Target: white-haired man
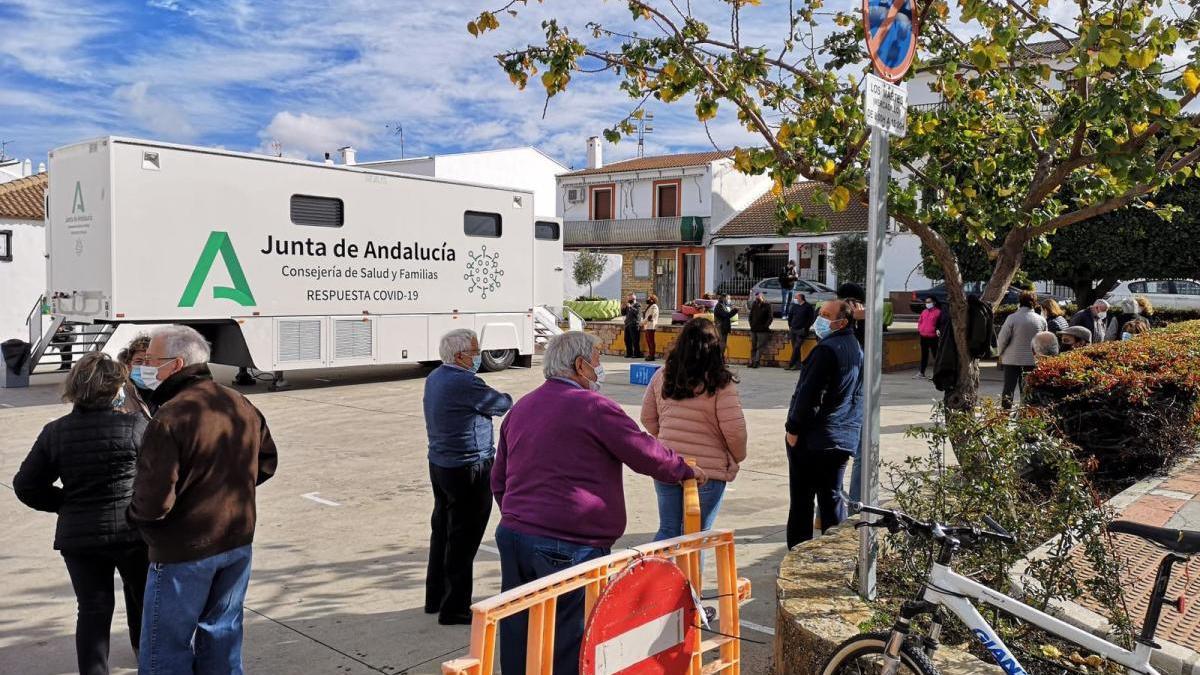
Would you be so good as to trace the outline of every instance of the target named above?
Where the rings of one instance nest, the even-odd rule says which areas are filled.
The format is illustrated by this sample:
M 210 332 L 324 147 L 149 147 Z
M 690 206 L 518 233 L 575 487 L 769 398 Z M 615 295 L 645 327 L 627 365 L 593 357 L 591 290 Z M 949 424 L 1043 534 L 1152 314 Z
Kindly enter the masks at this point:
M 1040 331 L 1032 339 L 1031 346 L 1035 359 L 1039 361 L 1043 359 L 1059 355 L 1059 344 L 1057 335 L 1049 331 Z
M 606 376 L 600 358 L 598 338 L 581 332 L 566 332 L 549 340 L 542 363 L 546 382 L 517 402 L 502 424 L 491 486 L 502 513 L 496 536 L 501 562 L 503 591 L 609 553 L 614 542 L 624 533 L 626 519 L 622 480 L 622 465 L 664 483 L 678 483 L 693 477 L 704 483 L 703 470 L 690 468 L 683 458 L 640 429 L 618 404 L 598 392 Z M 553 673 L 559 675 L 577 674 L 583 625 L 583 592 L 577 590 L 557 598 Z M 501 621 L 501 671 L 506 675 L 526 673 L 527 616 L 523 613 Z
M 138 526 L 148 545 L 150 565 L 146 588 L 139 656 L 139 673 L 243 673 L 241 659 L 243 604 L 251 569 L 251 548 L 256 522 L 256 487 L 274 475 L 277 462 L 276 448 L 263 415 L 240 393 L 214 382 L 208 367 L 209 346 L 202 336 L 190 327 L 174 325 L 154 333 L 139 369 L 157 410 L 143 437 L 128 520 Z
M 427 614 L 439 614 L 438 621 L 442 625 L 469 624 L 473 582 L 473 561 L 482 539 L 492 508 L 490 477 L 494 454 L 492 418 L 504 415 L 513 405 L 512 397 L 492 388 L 476 375 L 480 365 L 481 353 L 477 335 L 470 329 L 456 329 L 443 336 L 438 347 L 442 364 L 429 375 L 425 384 L 423 404 L 428 440 L 429 469 L 434 499 L 424 609 Z
M 1070 321 L 1070 326 L 1078 326 L 1086 328 L 1091 332 L 1092 342 L 1097 343 L 1105 341 L 1120 340 L 1119 320 L 1115 315 L 1109 312 L 1110 306 L 1106 300 L 1098 299 L 1092 305 L 1077 312 Z

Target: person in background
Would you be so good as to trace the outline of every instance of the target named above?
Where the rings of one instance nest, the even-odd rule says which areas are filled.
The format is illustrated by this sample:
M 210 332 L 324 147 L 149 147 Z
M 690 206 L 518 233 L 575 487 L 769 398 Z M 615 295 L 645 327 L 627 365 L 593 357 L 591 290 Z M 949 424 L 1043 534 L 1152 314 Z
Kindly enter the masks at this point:
M 728 338 L 732 328 L 732 319 L 737 313 L 731 302 L 729 294 L 722 294 L 718 302 L 714 307 L 713 311 L 715 322 L 719 337 L 723 354 L 727 349 Z
M 785 318 L 788 316 L 789 310 L 792 303 L 795 285 L 798 279 L 794 260 L 789 260 L 786 265 L 785 269 L 781 272 L 778 278 L 782 291 L 782 302 L 781 315 Z
M 933 297 L 925 297 L 924 308 L 918 318 L 918 329 L 921 353 L 919 371 L 915 377 L 925 379 L 927 367 L 936 355 L 939 339 L 939 327 L 942 311 Z
M 140 333 L 131 340 L 129 344 L 118 353 L 117 360 L 126 367 L 129 377 L 124 388 L 125 392 L 125 403 L 123 411 L 142 414 L 148 419 L 154 414 L 147 402 L 152 392 L 142 384 L 140 366 L 144 365 L 144 356 L 150 342 L 150 335 L 146 333 Z
M 1135 318 L 1125 323 L 1122 328 L 1121 340 L 1129 340 L 1138 335 L 1145 334 L 1150 332 L 1150 325 L 1145 319 L 1139 318 Z
M 209 345 L 195 329 L 175 324 L 155 331 L 141 367 L 143 381 L 154 391 L 150 399 L 158 408 L 146 431 L 138 461 L 132 499 L 126 513 L 128 520 L 138 526 L 149 547 L 150 570 L 147 579 L 139 661 L 140 675 L 187 673 L 242 673 L 243 605 L 251 571 L 251 549 L 256 521 L 256 488 L 274 475 L 277 463 L 276 447 L 262 414 L 239 392 L 214 382 L 208 367 Z
M 1138 306 L 1138 314 L 1149 323 L 1152 328 L 1164 326 L 1163 322 L 1155 317 L 1155 310 L 1150 300 L 1145 295 L 1138 295 L 1134 298 Z
M 754 300 L 749 309 L 749 319 L 751 335 L 751 355 L 749 368 L 759 368 L 761 357 L 767 346 L 770 336 L 770 327 L 774 317 L 771 305 L 767 302 L 763 293 L 759 292 L 755 296 Z
M 60 353 L 60 362 L 59 370 L 70 370 L 73 353 L 76 337 L 73 330 L 70 325 L 63 323 L 56 330 L 50 342 L 51 346 L 57 348 Z
M 1091 342 L 1091 333 L 1087 328 L 1080 326 L 1072 326 L 1067 329 L 1058 333 L 1060 344 L 1060 352 L 1066 352 L 1071 350 L 1089 345 Z
M 1110 305 L 1106 300 L 1098 299 L 1090 306 L 1079 311 L 1070 319 L 1070 325 L 1087 328 L 1091 334 L 1091 341 L 1095 343 L 1116 340 L 1120 337 L 1117 317 L 1109 313 Z
M 647 348 L 647 352 L 645 358 L 646 361 L 656 361 L 656 345 L 655 341 L 656 331 L 659 319 L 659 313 L 658 300 L 655 294 L 652 293 L 647 296 L 647 303 L 641 323 L 641 329 L 644 335 Z
M 822 530 L 834 527 L 846 518 L 846 507 L 841 495 L 846 464 L 858 452 L 863 424 L 862 388 L 863 352 L 853 334 L 851 305 L 846 301 L 833 300 L 823 303 L 813 329 L 819 341 L 807 357 L 790 404 L 785 425 L 785 448 L 788 456 L 790 502 L 786 539 L 789 548 L 812 538 L 814 522 L 814 497 L 818 505 Z
M 442 364 L 430 373 L 425 382 L 423 404 L 428 441 L 429 472 L 434 500 L 425 590 L 424 612 L 437 615 L 441 625 L 469 624 L 473 584 L 473 563 L 492 511 L 490 476 L 494 455 L 492 418 L 504 415 L 512 406 L 513 398 L 492 388 L 476 375 L 482 360 L 477 334 L 470 329 L 456 329 L 443 336 L 438 347 Z
M 613 543 L 625 532 L 626 516 L 622 477 L 623 466 L 671 485 L 694 477 L 702 485 L 707 478 L 701 468 L 688 466 L 685 460 L 638 427 L 616 402 L 599 393 L 605 378 L 597 337 L 572 330 L 553 337 L 547 344 L 542 364 L 546 381 L 515 404 L 502 424 L 490 486 L 502 513 L 495 535 L 501 563 L 501 584 L 504 591 L 610 553 Z M 584 592 L 577 590 L 557 597 L 553 665 L 555 675 L 578 674 L 580 643 L 584 627 Z M 501 670 L 504 675 L 524 675 L 529 616 L 523 612 L 500 622 Z
M 1045 297 L 1039 300 L 1039 304 L 1042 310 L 1042 315 L 1047 323 L 1048 330 L 1057 333 L 1065 330 L 1070 326 L 1063 310 L 1054 298 L 1050 297 Z
M 62 398 L 73 406 L 70 413 L 45 425 L 11 483 L 17 499 L 34 509 L 58 514 L 53 546 L 62 555 L 78 603 L 75 639 L 78 669 L 82 675 L 108 675 L 110 632 L 115 605 L 113 579 L 114 570 L 121 576 L 130 638 L 135 656 L 138 652 L 144 594 L 148 564 L 147 549 L 137 531 L 120 516 L 131 500 L 138 450 L 148 421 L 141 415 L 122 413 L 126 367 L 100 351 L 83 355 L 68 375 Z
M 807 339 L 810 329 L 816 317 L 816 311 L 812 305 L 807 302 L 806 297 L 803 293 L 799 293 L 786 314 L 791 342 L 791 357 L 786 370 L 797 370 L 801 361 L 802 348 L 804 340 Z
M 1019 389 L 1023 391 L 1023 377 L 1036 363 L 1032 347 L 1033 338 L 1036 334 L 1047 330 L 1047 321 L 1033 310 L 1037 305 L 1037 297 L 1035 292 L 1029 290 L 1020 292 L 1017 311 L 1008 316 L 1001 328 L 997 340 L 997 346 L 999 353 L 999 362 L 1004 372 L 1004 381 L 1001 402 L 1003 408 L 1007 409 L 1011 408 L 1015 391 Z
M 642 358 L 640 342 L 639 327 L 641 316 L 640 306 L 634 293 L 630 293 L 621 311 L 624 323 L 625 358 Z
M 747 429 L 734 375 L 725 365 L 715 326 L 708 319 L 694 318 L 684 326 L 666 359 L 664 368 L 658 370 L 649 383 L 642 402 L 641 421 L 648 432 L 669 448 L 700 466 L 709 479 L 699 490 L 702 530 L 711 529 L 719 510 L 726 484 L 736 477 L 740 464 L 747 456 Z M 655 481 L 655 490 L 658 498 L 659 528 L 655 536 L 656 541 L 682 535 L 683 493 L 680 484 Z
M 1047 331 L 1043 331 L 1036 334 L 1032 340 L 1031 347 L 1036 361 L 1059 355 L 1059 345 L 1058 338 L 1053 332 Z
M 861 348 L 865 345 L 865 304 L 866 300 L 865 289 L 859 284 L 855 282 L 846 282 L 839 285 L 837 292 L 838 298 L 849 301 L 853 321 L 852 330 Z

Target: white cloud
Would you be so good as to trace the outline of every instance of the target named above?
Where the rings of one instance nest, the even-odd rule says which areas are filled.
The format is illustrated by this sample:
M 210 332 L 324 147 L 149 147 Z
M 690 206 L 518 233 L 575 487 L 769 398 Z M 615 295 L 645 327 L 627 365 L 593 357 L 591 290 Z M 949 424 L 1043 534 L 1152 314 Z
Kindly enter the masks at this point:
M 150 95 L 150 85 L 143 80 L 129 85 L 117 88 L 113 97 L 125 104 L 130 115 L 141 123 L 143 127 L 159 136 L 175 140 L 189 140 L 195 137 L 196 131 L 182 111 L 168 102 Z
M 276 114 L 269 124 L 257 134 L 262 141 L 259 151 L 270 153 L 272 141 L 278 141 L 285 156 L 320 158 L 327 152 L 334 154 L 337 149 L 347 145 L 362 147 L 367 145 L 371 136 L 369 125 L 350 117 L 324 117 L 303 113 L 296 114 L 289 111 L 283 111 Z

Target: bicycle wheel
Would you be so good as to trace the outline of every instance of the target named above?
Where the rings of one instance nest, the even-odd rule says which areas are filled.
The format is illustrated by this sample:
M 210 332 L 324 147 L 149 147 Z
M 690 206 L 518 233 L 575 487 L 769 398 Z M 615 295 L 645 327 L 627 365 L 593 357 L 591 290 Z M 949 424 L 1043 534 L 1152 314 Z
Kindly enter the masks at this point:
M 882 672 L 884 648 L 889 637 L 889 632 L 859 634 L 847 640 L 837 647 L 822 671 L 822 675 L 877 675 Z M 938 670 L 914 641 L 906 640 L 901 648 L 900 661 L 896 675 L 941 675 Z

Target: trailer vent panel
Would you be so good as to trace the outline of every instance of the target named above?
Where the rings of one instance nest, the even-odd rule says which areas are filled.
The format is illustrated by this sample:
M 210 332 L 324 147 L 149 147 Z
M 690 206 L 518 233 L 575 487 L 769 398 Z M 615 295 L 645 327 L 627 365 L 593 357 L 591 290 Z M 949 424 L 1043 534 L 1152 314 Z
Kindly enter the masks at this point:
M 373 355 L 372 322 L 359 319 L 351 320 L 335 320 L 335 359 L 370 359 Z
M 560 228 L 558 222 L 548 221 L 537 221 L 535 224 L 535 238 L 541 240 L 558 240 L 560 237 Z
M 279 320 L 278 325 L 278 344 L 279 362 L 304 362 L 321 360 L 321 342 L 322 322 L 318 320 Z
M 291 220 L 295 225 L 330 227 L 342 227 L 344 223 L 344 204 L 341 199 L 303 195 L 292 195 L 290 205 Z

